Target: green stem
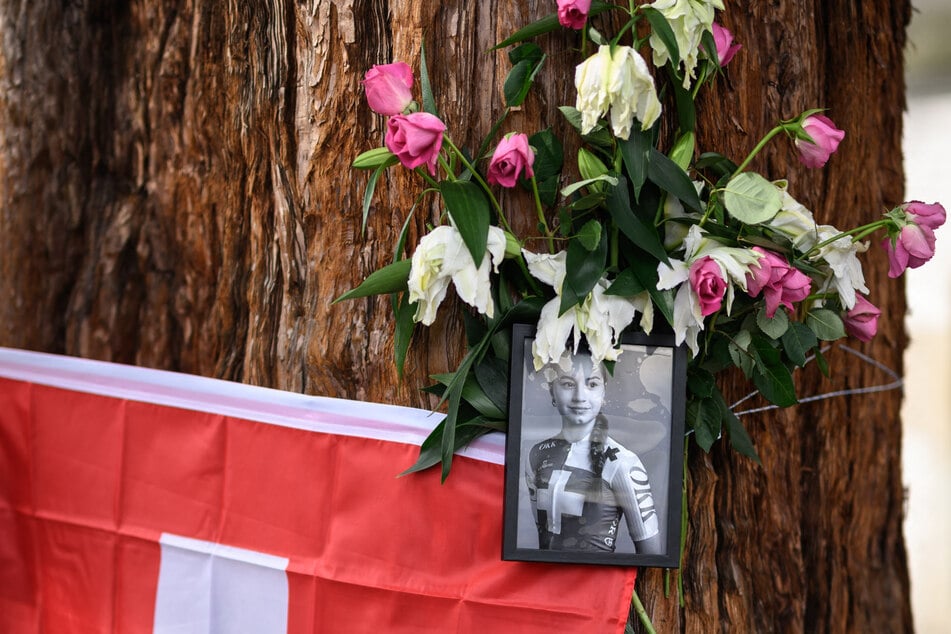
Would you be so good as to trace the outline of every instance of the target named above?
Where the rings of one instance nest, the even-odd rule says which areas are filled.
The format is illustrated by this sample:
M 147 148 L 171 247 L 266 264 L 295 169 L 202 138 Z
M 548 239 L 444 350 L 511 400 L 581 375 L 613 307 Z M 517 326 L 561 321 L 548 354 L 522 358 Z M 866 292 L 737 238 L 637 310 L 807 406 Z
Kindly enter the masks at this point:
M 681 608 L 685 607 L 683 584 L 683 561 L 687 537 L 689 513 L 688 510 L 688 493 L 687 488 L 688 468 L 689 446 L 689 437 L 685 439 L 684 446 L 682 483 L 681 535 L 680 536 L 680 566 L 678 570 L 678 593 Z
M 476 156 L 478 160 L 486 153 L 489 145 L 497 133 L 504 121 L 511 112 L 511 108 L 507 106 L 497 121 L 493 125 L 488 134 L 483 141 Z
M 743 171 L 755 157 L 766 145 L 769 141 L 779 133 L 786 129 L 786 125 L 782 123 L 772 129 L 763 137 L 746 158 L 738 167 L 734 174 L 742 173 Z
M 480 185 L 487 194 L 492 205 L 505 229 L 514 234 L 497 200 L 488 185 L 471 163 L 467 160 L 463 154 L 453 143 L 449 137 L 444 135 L 444 141 L 451 149 Z
M 532 189 L 538 220 L 545 234 L 548 244 L 549 252 L 554 255 L 555 252 L 554 242 L 552 232 L 549 227 L 543 211 L 542 205 L 536 179 L 533 173 L 531 180 Z
M 632 602 L 635 611 L 641 623 L 645 628 L 649 634 L 656 634 L 652 624 L 648 615 L 635 590 L 632 594 Z
M 807 258 L 814 253 L 844 237 L 853 236 L 852 242 L 858 241 L 883 227 L 892 223 L 891 219 L 885 218 L 840 233 L 832 237 L 817 244 L 804 254 L 803 257 Z
M 438 157 L 439 164 L 441 165 L 447 176 L 448 180 L 455 182 L 457 179 L 451 167 L 446 160 L 442 154 L 440 153 Z
M 425 170 L 422 166 L 418 166 L 415 170 L 418 174 L 432 186 L 438 193 L 438 182 L 431 176 Z

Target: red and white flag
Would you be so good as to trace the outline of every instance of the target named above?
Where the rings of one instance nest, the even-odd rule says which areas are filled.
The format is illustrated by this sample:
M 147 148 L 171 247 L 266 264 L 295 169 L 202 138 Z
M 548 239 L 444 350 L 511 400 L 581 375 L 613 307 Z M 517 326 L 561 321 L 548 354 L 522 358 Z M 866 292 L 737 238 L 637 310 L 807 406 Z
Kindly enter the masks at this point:
M 424 410 L 294 394 L 211 379 L 37 353 L 0 349 L 0 632 L 7 634 L 132 633 L 145 632 L 191 634 L 494 632 L 623 632 L 635 575 L 633 569 L 500 561 L 503 437 L 484 437 L 454 462 L 452 476 L 441 486 L 437 472 L 395 477 L 416 459 L 419 444 L 438 420 Z

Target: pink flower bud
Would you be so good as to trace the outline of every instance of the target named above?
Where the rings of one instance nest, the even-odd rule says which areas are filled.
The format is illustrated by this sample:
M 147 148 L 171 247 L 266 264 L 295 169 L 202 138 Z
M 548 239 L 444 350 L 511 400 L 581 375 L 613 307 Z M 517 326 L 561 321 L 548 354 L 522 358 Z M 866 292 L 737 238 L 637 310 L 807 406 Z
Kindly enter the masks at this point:
M 496 184 L 509 188 L 514 187 L 519 177 L 531 178 L 534 174 L 532 167 L 534 160 L 534 154 L 530 146 L 526 135 L 520 133 L 508 135 L 500 141 L 492 157 L 488 168 L 487 179 L 490 184 Z
M 904 226 L 898 236 L 886 238 L 881 245 L 887 250 L 890 265 L 888 275 L 892 278 L 897 278 L 908 268 L 918 268 L 933 257 L 935 249 L 935 238 L 933 230 L 927 226 L 923 226 L 912 223 Z
M 579 30 L 583 28 L 587 19 L 591 4 L 591 0 L 557 0 L 559 23 L 564 27 Z
M 928 204 L 918 201 L 912 201 L 902 205 L 902 209 L 906 212 L 907 217 L 915 224 L 935 230 L 944 224 L 946 220 L 946 209 L 939 203 Z
M 399 160 L 406 168 L 413 169 L 421 165 L 427 165 L 430 174 L 435 176 L 437 159 L 442 146 L 443 134 L 446 128 L 442 121 L 433 115 L 425 112 L 418 112 L 407 115 L 394 115 L 387 122 L 387 131 L 385 137 L 385 145 Z
M 751 267 L 747 277 L 747 291 L 749 295 L 754 297 L 762 291 L 765 300 L 767 317 L 773 318 L 780 305 L 791 311 L 794 310 L 793 302 L 801 301 L 808 297 L 811 287 L 811 279 L 796 268 L 789 265 L 786 259 L 775 253 L 755 246 L 753 250 L 761 255 L 758 265 Z
M 740 44 L 734 44 L 734 38 L 732 32 L 715 22 L 711 26 L 712 33 L 716 48 L 716 53 L 721 67 L 725 67 L 742 47 Z
M 846 332 L 850 335 L 864 342 L 868 342 L 873 338 L 877 331 L 877 323 L 878 319 L 881 314 L 881 310 L 868 301 L 864 296 L 856 294 L 856 305 L 842 317 Z
M 411 68 L 405 63 L 401 62 L 390 64 L 373 66 L 366 74 L 363 83 L 368 103 L 371 109 L 380 114 L 390 116 L 400 114 L 412 103 L 412 92 L 413 76 Z
M 708 255 L 693 262 L 689 270 L 689 279 L 692 288 L 699 299 L 701 314 L 705 317 L 719 310 L 726 290 L 727 284 L 719 264 Z
M 802 125 L 803 130 L 813 139 L 813 143 L 803 139 L 796 139 L 795 143 L 800 154 L 800 161 L 809 168 L 820 168 L 824 166 L 830 157 L 836 150 L 845 135 L 844 131 L 837 129 L 833 121 L 823 115 L 815 114 L 806 118 Z

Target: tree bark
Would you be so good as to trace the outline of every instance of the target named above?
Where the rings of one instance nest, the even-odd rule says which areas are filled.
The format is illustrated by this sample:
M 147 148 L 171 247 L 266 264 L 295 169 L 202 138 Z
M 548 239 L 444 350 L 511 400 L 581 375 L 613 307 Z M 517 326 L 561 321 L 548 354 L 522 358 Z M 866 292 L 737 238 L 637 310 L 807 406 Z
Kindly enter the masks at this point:
M 416 68 L 423 40 L 439 106 L 455 142 L 472 146 L 502 111 L 501 86 L 509 67 L 504 53 L 487 50 L 517 27 L 554 10 L 554 2 L 327 0 L 70 2 L 0 0 L 0 344 L 200 374 L 301 392 L 420 406 L 430 403 L 418 390 L 429 374 L 449 370 L 462 356 L 461 324 L 443 315 L 431 329 L 417 331 L 402 383 L 392 364 L 393 323 L 387 298 L 330 303 L 387 261 L 420 187 L 396 170 L 381 180 L 364 235 L 359 212 L 367 176 L 348 169 L 357 153 L 382 144 L 383 120 L 366 107 L 359 82 L 370 65 L 404 59 Z M 761 467 L 719 445 L 708 455 L 692 449 L 689 462 L 689 530 L 683 570 L 684 602 L 664 595 L 661 571 L 644 571 L 637 588 L 659 632 L 911 632 L 908 583 L 902 534 L 900 391 L 837 398 L 744 417 L 764 462 Z M 823 106 L 848 136 L 825 170 L 806 171 L 783 142 L 772 144 L 753 167 L 792 183 L 792 193 L 822 220 L 842 227 L 863 224 L 904 197 L 900 144 L 904 96 L 902 53 L 910 8 L 908 0 L 754 1 L 731 2 L 722 19 L 745 47 L 699 105 L 699 147 L 741 158 L 776 121 Z M 562 130 L 555 106 L 573 103 L 574 34 L 558 33 L 540 38 L 550 56 L 538 87 L 505 127 L 530 133 L 551 125 Z M 877 251 L 865 259 L 872 300 L 884 310 L 878 338 L 861 350 L 901 372 L 903 285 L 886 280 L 887 263 Z M 798 378 L 800 395 L 885 383 L 888 377 L 844 352 L 832 352 L 833 381 L 808 368 Z M 410 240 L 414 242 L 438 210 L 429 196 L 412 213 Z M 516 194 L 502 199 L 511 209 L 530 203 Z M 734 380 L 735 396 L 747 389 Z

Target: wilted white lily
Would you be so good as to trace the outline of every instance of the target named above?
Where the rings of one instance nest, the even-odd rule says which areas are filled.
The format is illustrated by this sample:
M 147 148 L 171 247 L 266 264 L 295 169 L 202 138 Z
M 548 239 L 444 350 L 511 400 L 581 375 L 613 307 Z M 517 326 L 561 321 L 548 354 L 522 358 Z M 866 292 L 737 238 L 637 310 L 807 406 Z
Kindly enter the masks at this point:
M 529 270 L 533 277 L 555 288 L 556 296 L 542 308 L 533 345 L 534 366 L 537 371 L 549 363 L 557 363 L 564 355 L 569 337 L 573 335 L 573 349 L 577 351 L 582 334 L 587 341 L 596 364 L 604 360 L 616 360 L 620 353 L 618 338 L 623 330 L 631 323 L 638 312 L 642 315 L 640 323 L 642 329 L 648 333 L 653 329 L 653 307 L 649 295 L 646 291 L 632 297 L 609 295 L 605 292 L 611 283 L 606 277 L 602 277 L 582 303 L 574 306 L 559 316 L 562 287 L 566 273 L 566 252 L 561 252 L 555 255 L 537 254 L 522 250 Z
M 820 248 L 813 259 L 825 260 L 831 271 L 831 275 L 825 280 L 819 290 L 820 294 L 833 287 L 838 294 L 845 309 L 850 311 L 856 304 L 857 299 L 856 290 L 866 295 L 870 292 L 865 283 L 863 271 L 857 254 L 866 251 L 869 243 L 853 242 L 851 236 L 843 235 L 842 237 Z M 818 243 L 829 240 L 842 233 L 838 229 L 830 225 L 820 225 L 817 230 Z
M 489 227 L 487 253 L 480 266 L 476 269 L 474 261 L 458 230 L 451 225 L 443 225 L 436 228 L 421 239 L 412 258 L 410 274 L 408 281 L 409 301 L 418 303 L 414 320 L 429 326 L 435 319 L 437 310 L 445 296 L 451 280 L 460 299 L 491 318 L 494 312 L 489 276 L 491 270 L 496 271 L 504 256 L 506 242 L 503 230 L 494 226 Z
M 651 7 L 662 13 L 667 20 L 675 36 L 684 73 L 684 87 L 689 88 L 692 80 L 695 76 L 695 69 L 697 64 L 702 33 L 711 30 L 715 15 L 714 9 L 724 10 L 723 0 L 657 0 L 647 6 Z M 666 46 L 656 33 L 651 33 L 650 44 L 653 51 L 653 62 L 658 67 L 662 66 L 671 58 Z
M 689 282 L 690 266 L 696 261 L 706 257 L 711 258 L 719 267 L 723 277 L 728 282 L 725 301 L 727 314 L 731 309 L 734 297 L 734 285 L 746 291 L 746 277 L 750 267 L 758 262 L 759 256 L 753 251 L 745 248 L 729 247 L 707 237 L 699 226 L 692 225 L 684 241 L 684 260 L 670 259 L 670 265 L 662 262 L 658 264 L 658 290 L 677 289 L 674 304 L 674 325 L 675 340 L 678 345 L 685 342 L 695 355 L 699 350 L 697 339 L 704 326 L 700 300 Z
M 576 68 L 575 85 L 577 92 L 576 108 L 582 114 L 582 133 L 587 135 L 597 124 L 599 119 L 610 111 L 612 128 L 616 137 L 628 140 L 634 117 L 640 121 L 642 130 L 649 128 L 661 114 L 661 104 L 657 96 L 653 79 L 643 58 L 632 47 L 616 46 L 613 52 L 609 45 L 601 45 L 597 53 L 587 59 Z

